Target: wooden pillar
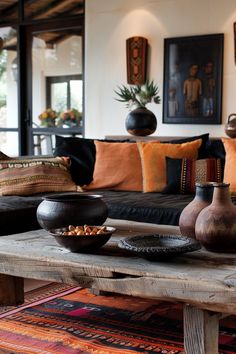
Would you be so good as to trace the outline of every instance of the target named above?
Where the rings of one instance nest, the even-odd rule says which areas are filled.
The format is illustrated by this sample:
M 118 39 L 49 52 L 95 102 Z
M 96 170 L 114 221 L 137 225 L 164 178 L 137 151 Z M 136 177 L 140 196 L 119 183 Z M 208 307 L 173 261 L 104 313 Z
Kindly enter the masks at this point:
M 24 279 L 19 277 L 16 277 L 8 275 L 4 275 L 0 274 L 0 306 L 15 306 L 23 303 L 24 301 Z
M 218 354 L 218 348 L 219 326 L 219 319 L 221 318 L 221 314 L 199 309 L 189 305 L 184 305 L 184 342 L 185 354 Z

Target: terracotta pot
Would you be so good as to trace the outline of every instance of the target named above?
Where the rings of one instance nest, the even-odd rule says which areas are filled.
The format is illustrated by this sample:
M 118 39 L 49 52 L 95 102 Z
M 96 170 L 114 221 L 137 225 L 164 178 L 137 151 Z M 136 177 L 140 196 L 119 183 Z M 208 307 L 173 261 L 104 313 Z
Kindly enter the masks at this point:
M 201 210 L 210 205 L 212 201 L 213 191 L 214 190 L 213 183 L 196 183 L 196 190 L 194 199 L 184 208 L 180 216 L 179 223 L 180 230 L 182 235 L 187 237 L 196 238 L 195 233 L 195 226 L 196 220 Z
M 211 251 L 219 252 L 236 253 L 236 206 L 232 202 L 230 195 L 229 188 L 229 184 L 223 183 L 213 183 L 214 187 L 213 199 L 211 204 L 207 207 L 202 210 L 199 214 L 196 221 L 195 230 L 196 237 L 202 244 L 207 249 Z
M 131 135 L 140 136 L 146 136 L 151 134 L 155 132 L 157 125 L 157 121 L 155 115 L 149 110 L 145 107 L 138 107 L 130 112 L 127 116 L 125 126 L 126 124 L 126 129 Z
M 107 206 L 100 195 L 87 194 L 83 193 L 62 193 L 58 194 L 54 194 L 43 197 L 44 200 L 40 203 L 37 209 L 37 219 L 41 227 L 48 230 L 64 227 L 71 225 L 77 226 L 86 224 L 89 225 L 102 225 L 108 216 Z

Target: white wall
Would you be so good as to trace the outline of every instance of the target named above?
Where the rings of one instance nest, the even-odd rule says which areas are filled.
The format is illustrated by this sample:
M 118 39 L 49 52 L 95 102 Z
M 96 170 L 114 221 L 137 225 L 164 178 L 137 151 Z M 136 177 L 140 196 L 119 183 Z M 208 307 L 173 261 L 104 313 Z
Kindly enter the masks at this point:
M 101 0 L 86 0 L 85 43 L 85 103 L 86 113 L 85 133 L 86 137 L 102 137 L 109 135 L 127 134 L 125 127 L 125 121 L 128 111 L 125 105 L 115 100 L 114 90 L 118 85 L 126 84 L 126 39 L 133 36 L 142 36 L 148 39 L 151 49 L 149 53 L 149 78 L 154 80 L 159 86 L 162 98 L 163 76 L 163 50 L 164 38 L 220 33 L 224 33 L 224 55 L 222 125 L 206 125 L 162 124 L 162 105 L 151 104 L 147 107 L 156 114 L 158 121 L 158 127 L 154 135 L 169 136 L 167 135 L 186 136 L 209 132 L 211 136 L 224 136 L 224 125 L 229 114 L 236 111 L 236 66 L 234 62 L 234 50 L 233 23 L 236 19 L 236 0 Z

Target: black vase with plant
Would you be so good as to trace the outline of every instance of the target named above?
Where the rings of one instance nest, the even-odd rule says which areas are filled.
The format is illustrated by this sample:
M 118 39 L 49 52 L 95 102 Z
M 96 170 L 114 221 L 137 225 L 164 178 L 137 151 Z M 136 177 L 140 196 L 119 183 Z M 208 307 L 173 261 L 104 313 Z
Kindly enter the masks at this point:
M 118 101 L 127 103 L 127 107 L 131 109 L 135 106 L 135 109 L 131 110 L 126 119 L 126 130 L 131 134 L 137 136 L 146 136 L 154 133 L 157 127 L 157 121 L 156 117 L 153 112 L 152 112 L 146 108 L 146 104 L 153 102 L 159 105 L 160 101 L 160 97 L 158 94 L 158 87 L 152 80 L 151 83 L 147 82 L 143 85 L 133 85 L 128 87 L 124 85 L 121 86 L 114 92 L 119 96 Z

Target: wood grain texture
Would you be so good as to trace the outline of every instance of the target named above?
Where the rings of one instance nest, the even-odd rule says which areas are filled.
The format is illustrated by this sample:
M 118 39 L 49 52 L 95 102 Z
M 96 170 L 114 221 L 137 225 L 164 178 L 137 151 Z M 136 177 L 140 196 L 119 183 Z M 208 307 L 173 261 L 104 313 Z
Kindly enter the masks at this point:
M 168 262 L 153 262 L 134 256 L 129 253 L 118 248 L 117 243 L 120 238 L 138 234 L 138 232 L 122 231 L 113 236 L 108 243 L 95 254 L 86 254 L 72 253 L 58 245 L 52 236 L 42 230 L 0 237 L 0 273 L 37 279 L 75 284 L 100 290 L 157 299 L 180 301 L 194 305 L 203 309 L 229 313 L 236 313 L 236 255 L 230 254 L 224 254 L 218 255 L 202 250 L 183 255 L 175 258 Z
M 9 276 L 2 274 L 0 274 L 0 306 L 15 306 L 23 303 L 24 301 L 24 282 L 23 278 L 21 278 L 13 276 Z
M 182 255 L 165 262 L 152 262 L 136 256 L 118 248 L 117 243 L 121 238 L 153 232 L 163 231 L 164 226 L 150 225 L 144 224 L 140 226 L 128 224 L 127 230 L 124 224 L 97 253 L 91 254 L 72 253 L 57 244 L 54 238 L 44 230 L 32 231 L 25 233 L 0 237 L 0 274 L 5 274 L 0 282 L 0 295 L 0 305 L 5 302 L 12 288 L 15 295 L 21 280 L 14 277 L 19 277 L 74 284 L 93 289 L 94 291 L 113 292 L 146 298 L 181 302 L 185 304 L 184 317 L 184 341 L 186 354 L 218 354 L 218 322 L 222 314 L 236 314 L 236 254 L 216 254 L 203 249 Z M 172 228 L 173 233 L 179 234 L 178 228 Z M 23 295 L 20 288 L 19 298 Z M 170 234 L 168 227 L 165 234 Z
M 216 314 L 212 312 L 206 311 L 186 305 L 184 308 L 184 342 L 185 354 L 218 354 L 218 346 L 219 328 L 219 324 L 220 314 Z

